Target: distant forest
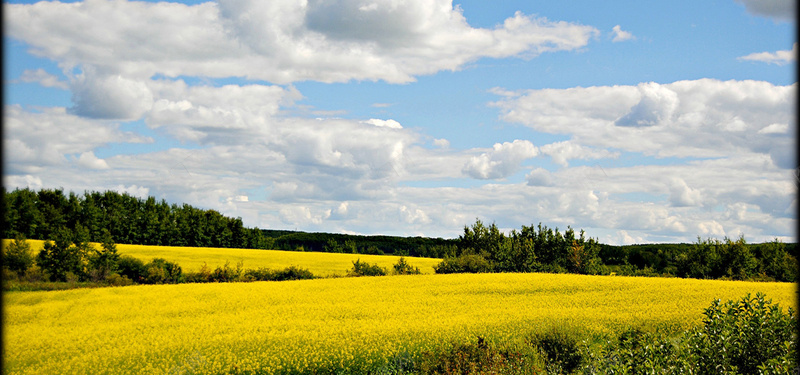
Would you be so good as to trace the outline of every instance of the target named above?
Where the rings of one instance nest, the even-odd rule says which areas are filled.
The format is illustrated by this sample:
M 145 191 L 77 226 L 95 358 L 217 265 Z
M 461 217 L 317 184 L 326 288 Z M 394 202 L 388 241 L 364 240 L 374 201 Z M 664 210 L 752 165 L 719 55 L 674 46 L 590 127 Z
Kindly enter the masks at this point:
M 541 225 L 526 226 L 507 234 L 500 232 L 495 224 L 485 225 L 478 220 L 471 226 L 465 226 L 463 234 L 455 239 L 417 237 L 371 236 L 245 228 L 240 218 L 228 218 L 216 211 L 199 209 L 186 204 L 179 205 L 149 197 L 145 199 L 118 192 L 86 192 L 81 195 L 59 189 L 34 191 L 29 189 L 19 189 L 9 192 L 4 189 L 3 200 L 4 223 L 1 236 L 7 239 L 21 237 L 29 239 L 50 240 L 62 229 L 87 232 L 91 242 L 104 242 L 108 232 L 115 243 L 148 245 L 264 249 L 435 257 L 444 259 L 435 271 L 439 273 L 460 272 L 564 272 L 594 274 L 771 280 L 795 282 L 797 275 L 797 244 L 785 244 L 777 240 L 761 244 L 747 244 L 743 236 L 737 239 L 698 239 L 696 243 L 627 245 L 619 246 L 602 244 L 569 227 L 564 232 Z

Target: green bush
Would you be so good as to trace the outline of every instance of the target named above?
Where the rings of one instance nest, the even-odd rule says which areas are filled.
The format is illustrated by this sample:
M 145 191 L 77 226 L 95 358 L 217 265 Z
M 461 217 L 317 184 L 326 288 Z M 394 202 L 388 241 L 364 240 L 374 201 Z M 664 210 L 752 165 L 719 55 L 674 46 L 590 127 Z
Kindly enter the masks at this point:
M 588 363 L 583 369 L 583 374 L 687 374 L 795 374 L 797 370 L 796 348 L 797 344 L 796 328 L 797 324 L 794 312 L 790 307 L 785 314 L 778 305 L 773 305 L 761 293 L 752 298 L 749 294 L 738 301 L 730 301 L 724 304 L 718 300 L 705 310 L 703 325 L 676 337 L 671 337 L 660 334 L 631 331 L 625 332 L 614 342 L 609 342 L 598 352 L 588 351 Z
M 153 260 L 145 265 L 144 280 L 143 278 L 142 283 L 149 284 L 171 284 L 183 282 L 184 280 L 181 267 L 176 263 L 167 261 L 162 258 L 154 258 Z
M 282 270 L 274 272 L 271 280 L 274 281 L 299 280 L 308 279 L 312 279 L 316 278 L 309 270 L 295 267 L 296 266 L 291 266 Z
M 146 268 L 144 262 L 138 259 L 128 255 L 121 255 L 117 263 L 117 269 L 119 274 L 128 278 L 136 283 L 141 283 L 145 276 Z
M 772 373 L 787 373 L 797 368 L 796 357 L 797 338 L 796 333 L 797 320 L 791 307 L 785 315 L 779 305 L 773 305 L 760 293 L 753 297 L 747 295 L 737 302 L 732 301 L 722 304 L 717 299 L 704 313 L 704 325 L 689 336 L 687 343 L 692 350 L 692 359 L 696 360 L 701 374 L 723 373 L 738 373 L 751 374 L 758 373 L 760 368 L 768 365 L 772 366 Z
M 433 267 L 437 274 L 460 273 L 474 273 L 491 272 L 493 271 L 493 267 L 491 263 L 481 255 L 471 254 L 463 254 L 456 257 L 445 257 L 440 263 Z
M 387 274 L 387 270 L 381 267 L 376 264 L 369 264 L 365 262 L 361 262 L 359 258 L 353 262 L 353 267 L 347 271 L 347 275 L 356 277 L 361 276 L 383 276 Z
M 400 257 L 397 263 L 393 265 L 393 274 L 398 275 L 421 274 L 420 268 L 411 266 L 405 259 L 404 257 Z
M 574 336 L 563 331 L 554 329 L 546 332 L 534 335 L 530 340 L 531 345 L 537 348 L 547 360 L 547 364 L 548 372 L 565 373 L 571 373 L 581 365 L 583 360 L 583 354 L 580 349 L 578 340 Z

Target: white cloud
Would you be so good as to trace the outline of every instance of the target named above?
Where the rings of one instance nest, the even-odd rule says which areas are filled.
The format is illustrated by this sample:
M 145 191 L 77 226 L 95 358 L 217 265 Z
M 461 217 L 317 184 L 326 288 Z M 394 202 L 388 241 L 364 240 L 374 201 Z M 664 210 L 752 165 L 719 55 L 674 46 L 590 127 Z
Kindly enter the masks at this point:
M 398 129 L 402 129 L 402 127 L 400 123 L 394 120 L 390 119 L 386 120 L 376 119 L 368 119 L 370 120 L 363 121 L 363 123 L 370 124 L 379 127 L 384 127 Z
M 633 34 L 627 31 L 622 30 L 620 26 L 621 25 L 617 25 L 613 27 L 612 31 L 614 36 L 613 37 L 612 42 L 620 42 L 630 40 L 635 40 L 636 38 Z
M 554 182 L 553 178 L 552 173 L 542 168 L 536 168 L 529 173 L 526 178 L 528 185 L 533 186 L 554 186 Z
M 71 110 L 78 115 L 84 117 L 103 119 L 122 119 L 133 120 L 138 119 L 145 113 L 150 110 L 153 104 L 153 95 L 145 83 L 141 81 L 126 78 L 119 75 L 98 75 L 92 70 L 88 70 L 83 74 L 77 77 L 71 82 L 74 106 Z
M 77 160 L 77 162 L 80 166 L 91 169 L 109 169 L 109 166 L 105 160 L 96 157 L 92 151 L 86 151 L 88 152 L 81 153 Z
M 451 0 L 392 2 L 376 2 L 374 8 L 353 0 L 299 2 L 290 0 L 265 2 L 250 0 L 228 0 L 194 5 L 117 1 L 95 1 L 72 3 L 5 4 L 7 36 L 27 42 L 35 54 L 59 61 L 67 72 L 76 67 L 95 69 L 100 77 L 120 76 L 129 79 L 149 78 L 157 74 L 168 76 L 244 77 L 282 84 L 306 80 L 329 82 L 344 82 L 352 80 L 382 80 L 394 83 L 411 82 L 415 76 L 457 69 L 482 57 L 501 58 L 515 56 L 529 58 L 545 52 L 573 50 L 583 47 L 599 32 L 593 27 L 532 17 L 518 12 L 493 29 L 472 28 Z
M 552 157 L 553 162 L 563 167 L 568 167 L 568 160 L 574 159 L 589 160 L 594 159 L 617 158 L 620 152 L 614 152 L 603 149 L 597 149 L 583 146 L 571 141 L 563 141 L 541 146 L 541 153 Z
M 39 68 L 40 69 L 32 70 L 28 69 L 23 71 L 22 75 L 20 76 L 19 80 L 23 82 L 34 82 L 38 83 L 44 87 L 50 87 L 57 88 L 65 90 L 69 88 L 69 84 L 66 82 L 61 80 L 57 77 L 47 72 L 43 69 Z
M 790 21 L 795 19 L 796 5 L 796 0 L 735 0 L 736 2 L 744 5 L 749 13 L 756 15 L 768 17 L 783 21 Z
M 569 134 L 572 141 L 583 146 L 642 153 L 659 157 L 722 157 L 741 152 L 769 154 L 774 147 L 778 154 L 790 152 L 793 148 L 792 138 L 758 131 L 766 128 L 779 129 L 785 125 L 793 132 L 796 119 L 793 109 L 797 85 L 777 86 L 761 81 L 721 81 L 709 79 L 692 81 L 680 81 L 668 84 L 643 83 L 637 86 L 608 86 L 581 88 L 530 90 L 513 97 L 507 97 L 493 104 L 502 109 L 502 118 L 507 121 L 523 124 L 538 131 L 555 134 Z M 782 158 L 776 157 L 774 161 L 778 164 Z
M 796 61 L 798 52 L 797 47 L 797 43 L 794 43 L 791 50 L 782 50 L 774 52 L 766 52 L 754 53 L 737 58 L 740 60 L 762 62 L 770 64 L 785 65 Z
M 697 206 L 702 204 L 702 197 L 700 191 L 690 188 L 683 179 L 675 177 L 670 181 L 670 193 L 669 200 L 671 205 L 675 207 Z
M 477 156 L 472 157 L 463 168 L 463 172 L 476 179 L 498 179 L 507 177 L 519 170 L 520 164 L 524 160 L 535 157 L 539 154 L 539 150 L 530 141 L 524 140 L 515 140 L 512 142 L 496 143 L 492 149 Z
M 64 166 L 68 161 L 67 155 L 90 154 L 82 155 L 82 163 L 88 163 L 95 167 L 102 166 L 102 161 L 91 160 L 92 151 L 98 147 L 112 143 L 135 143 L 152 142 L 152 139 L 119 130 L 119 125 L 106 122 L 82 118 L 68 113 L 64 108 L 45 108 L 39 113 L 28 112 L 16 105 L 6 105 L 4 113 L 4 161 L 7 168 L 6 173 L 14 173 L 38 171 L 47 166 Z

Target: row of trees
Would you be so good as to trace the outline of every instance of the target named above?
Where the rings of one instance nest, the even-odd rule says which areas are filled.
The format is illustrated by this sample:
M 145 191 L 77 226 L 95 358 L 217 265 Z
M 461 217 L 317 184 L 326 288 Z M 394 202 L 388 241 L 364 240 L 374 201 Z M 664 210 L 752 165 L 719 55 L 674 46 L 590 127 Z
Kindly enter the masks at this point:
M 72 230 L 82 226 L 88 233 L 88 241 L 103 242 L 105 230 L 118 243 L 152 245 L 266 249 L 271 247 L 273 240 L 265 236 L 259 228 L 244 228 L 241 218 L 228 218 L 216 211 L 198 209 L 186 204 L 180 206 L 151 198 L 144 199 L 113 191 L 99 192 L 87 192 L 82 195 L 72 193 L 66 194 L 60 189 L 51 190 L 45 189 L 36 192 L 26 188 L 4 193 L 3 208 L 5 224 L 2 229 L 2 238 L 15 238 L 18 234 L 30 239 L 48 240 L 55 237 L 59 231 L 65 228 Z
M 585 274 L 609 274 L 655 276 L 669 276 L 710 279 L 722 278 L 740 280 L 754 279 L 793 282 L 797 280 L 798 266 L 794 246 L 788 247 L 778 240 L 760 244 L 748 244 L 743 236 L 736 239 L 700 239 L 694 244 L 683 244 L 612 246 L 600 244 L 594 239 L 586 238 L 583 229 L 578 234 L 570 227 L 563 233 L 545 226 L 522 226 L 520 231 L 512 230 L 509 235 L 502 233 L 495 224 L 487 226 L 479 220 L 471 226 L 464 226 L 464 233 L 456 240 L 455 253 L 446 255 L 441 263 L 435 267 L 436 273 L 475 272 L 565 272 Z

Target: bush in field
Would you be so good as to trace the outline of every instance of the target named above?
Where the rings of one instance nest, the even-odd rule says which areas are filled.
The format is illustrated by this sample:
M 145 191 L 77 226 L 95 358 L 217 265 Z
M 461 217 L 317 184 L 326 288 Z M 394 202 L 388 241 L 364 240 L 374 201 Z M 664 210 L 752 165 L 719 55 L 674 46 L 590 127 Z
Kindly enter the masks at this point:
M 732 301 L 722 304 L 717 299 L 704 313 L 704 325 L 689 336 L 687 343 L 691 349 L 692 359 L 696 361 L 701 373 L 756 373 L 766 367 L 778 373 L 787 373 L 796 368 L 796 347 L 797 343 L 796 330 L 797 321 L 793 310 L 789 308 L 787 314 L 782 313 L 781 308 L 765 299 L 764 295 L 759 293 L 754 297 L 747 295 L 737 302 Z
M 171 284 L 183 282 L 184 280 L 181 267 L 176 263 L 168 261 L 162 258 L 154 258 L 153 260 L 145 265 L 145 271 L 143 283 L 150 284 Z
M 15 272 L 20 276 L 24 274 L 29 268 L 33 266 L 34 260 L 31 250 L 30 245 L 23 236 L 19 235 L 8 246 L 2 253 L 2 263 L 3 267 L 11 271 Z
M 227 282 L 240 281 L 243 274 L 243 262 L 238 262 L 235 268 L 231 267 L 229 262 L 227 260 L 226 263 L 221 267 L 218 266 L 210 275 L 210 279 L 207 281 L 218 282 Z
M 381 267 L 376 264 L 370 264 L 363 262 L 359 259 L 353 262 L 353 267 L 347 271 L 347 276 L 383 276 L 387 274 L 387 270 Z
M 437 265 L 433 267 L 435 272 L 439 274 L 456 273 L 472 273 L 491 272 L 493 269 L 492 264 L 481 255 L 471 254 L 464 254 L 456 257 L 446 257 Z
M 144 262 L 139 259 L 126 255 L 121 255 L 117 263 L 117 269 L 119 274 L 126 277 L 136 283 L 140 283 L 145 279 L 146 269 Z
M 796 348 L 797 344 L 796 328 L 797 320 L 791 307 L 785 314 L 778 305 L 773 305 L 761 293 L 752 298 L 749 294 L 738 301 L 729 301 L 723 305 L 718 299 L 704 312 L 705 317 L 702 326 L 686 333 L 677 341 L 663 335 L 633 331 L 623 333 L 616 342 L 610 342 L 596 355 L 589 352 L 590 362 L 582 371 L 587 374 L 649 373 L 672 374 L 794 374 L 797 370 Z
M 571 373 L 581 365 L 583 360 L 583 356 L 579 346 L 578 340 L 572 335 L 560 330 L 551 330 L 546 332 L 534 335 L 530 341 L 531 345 L 538 349 L 547 362 L 548 373 L 554 372 L 557 373 Z
M 397 275 L 417 274 L 421 274 L 420 268 L 411 266 L 405 259 L 404 257 L 400 257 L 397 263 L 393 265 L 393 273 Z

